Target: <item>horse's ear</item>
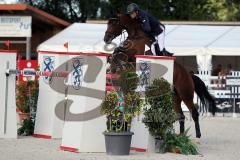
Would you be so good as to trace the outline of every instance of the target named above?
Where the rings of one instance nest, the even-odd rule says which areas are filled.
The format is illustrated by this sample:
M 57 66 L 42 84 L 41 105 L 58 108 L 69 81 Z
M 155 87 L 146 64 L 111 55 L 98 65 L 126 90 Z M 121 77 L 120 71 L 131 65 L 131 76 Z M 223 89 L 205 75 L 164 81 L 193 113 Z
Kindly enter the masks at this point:
M 123 13 L 121 9 L 119 8 L 116 9 L 116 14 L 118 17 L 122 15 Z
M 108 18 L 111 18 L 115 16 L 114 11 L 112 8 L 109 13 Z

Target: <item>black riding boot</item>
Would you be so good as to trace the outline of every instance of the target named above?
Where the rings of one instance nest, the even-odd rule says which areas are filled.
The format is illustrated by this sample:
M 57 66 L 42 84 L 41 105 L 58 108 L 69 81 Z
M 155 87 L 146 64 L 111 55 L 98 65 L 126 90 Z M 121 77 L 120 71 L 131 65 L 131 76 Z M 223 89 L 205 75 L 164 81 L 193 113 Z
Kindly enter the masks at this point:
M 163 49 L 160 53 L 162 54 L 160 55 L 167 56 L 173 56 L 173 53 L 169 52 L 164 48 Z

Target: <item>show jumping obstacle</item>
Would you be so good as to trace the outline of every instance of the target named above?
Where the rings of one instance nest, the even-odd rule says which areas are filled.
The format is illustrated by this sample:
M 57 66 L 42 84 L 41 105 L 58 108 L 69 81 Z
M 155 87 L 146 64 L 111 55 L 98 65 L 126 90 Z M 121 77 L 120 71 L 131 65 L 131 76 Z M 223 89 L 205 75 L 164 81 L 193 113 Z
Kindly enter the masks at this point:
M 107 54 L 96 53 L 50 52 L 39 51 L 39 62 L 41 71 L 51 71 L 70 72 L 67 78 L 59 78 L 43 77 L 39 79 L 39 95 L 34 136 L 44 138 L 62 138 L 62 143 L 60 149 L 65 150 L 79 152 L 105 152 L 104 137 L 102 133 L 105 129 L 105 117 L 101 116 L 99 107 L 105 95 L 106 73 L 106 60 Z
M 106 86 L 106 77 L 110 78 L 114 75 L 106 75 L 106 60 L 107 54 L 97 53 L 47 52 L 43 51 L 39 51 L 39 57 L 40 71 L 24 73 L 31 75 L 35 74 L 40 76 L 39 81 L 39 94 L 34 133 L 34 137 L 45 138 L 62 138 L 62 142 L 60 149 L 69 151 L 80 152 L 105 152 L 105 148 L 104 137 L 102 133 L 106 128 L 106 118 L 100 114 L 100 105 L 105 95 L 106 90 L 112 90 L 110 86 Z M 12 74 L 23 74 L 24 71 L 16 70 L 16 52 L 10 53 L 2 52 L 1 60 L 1 74 L 5 75 L 6 71 L 8 76 L 1 76 L 1 82 L 4 81 L 8 83 L 8 89 L 1 94 L 1 101 L 6 101 L 3 99 L 8 99 L 7 104 L 0 110 L 7 110 L 7 114 L 2 116 L 5 119 L 1 119 L 1 138 L 6 132 L 9 137 L 17 138 L 16 117 L 15 92 L 15 76 L 9 76 Z M 137 57 L 137 73 L 140 77 L 140 85 L 138 88 L 139 91 L 144 91 L 144 87 L 150 83 L 155 78 L 163 77 L 172 84 L 173 76 L 173 67 L 174 57 L 138 56 Z M 153 139 L 148 132 L 141 120 L 142 114 L 139 119 L 134 118 L 131 130 L 135 133 L 132 140 L 132 149 L 138 151 L 153 151 Z M 5 96 L 6 92 L 8 96 Z
M 0 113 L 0 138 L 17 138 L 17 130 L 16 109 L 16 96 L 15 94 L 16 90 L 15 85 L 16 87 L 16 75 L 36 75 L 46 77 L 50 77 L 48 76 L 61 78 L 62 77 L 67 77 L 69 73 L 65 72 L 50 72 L 49 70 L 43 71 L 18 70 L 16 68 L 16 64 L 17 52 L 19 51 L 11 50 L 0 50 L 0 81 L 3 87 L 2 88 L 0 92 L 0 99 L 1 103 L 0 108 L 1 112 Z M 51 88 L 49 91 L 52 92 Z M 50 97 L 53 95 L 49 95 Z M 49 123 L 44 123 L 47 124 Z
M 152 56 L 138 55 L 140 56 L 136 56 L 137 68 L 137 74 L 139 75 L 140 79 L 140 84 L 138 88 L 139 93 L 140 92 L 144 92 L 145 90 L 145 86 L 150 84 L 155 78 L 163 77 L 165 79 L 172 85 L 173 83 L 173 68 L 175 57 L 170 57 Z M 149 134 L 148 130 L 142 122 L 143 115 L 141 113 L 140 117 L 138 117 L 134 118 L 132 122 L 131 131 L 134 132 L 134 136 L 132 138 L 131 149 L 136 151 L 140 151 L 155 152 L 155 142 L 153 137 Z
M 17 130 L 16 111 L 16 106 L 15 91 L 16 77 L 11 75 L 9 72 L 9 69 L 16 69 L 16 63 L 17 51 L 5 50 L 0 50 L 0 81 L 2 86 L 0 92 L 0 103 L 1 101 L 0 110 L 0 138 L 17 138 Z

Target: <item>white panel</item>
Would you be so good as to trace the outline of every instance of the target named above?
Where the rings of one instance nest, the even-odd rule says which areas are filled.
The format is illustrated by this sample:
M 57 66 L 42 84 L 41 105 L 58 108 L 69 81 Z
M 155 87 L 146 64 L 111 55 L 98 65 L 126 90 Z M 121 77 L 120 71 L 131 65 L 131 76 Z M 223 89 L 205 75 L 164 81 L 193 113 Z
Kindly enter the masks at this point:
M 106 129 L 106 121 L 105 116 L 95 117 L 88 119 L 88 116 L 84 115 L 80 115 L 75 119 L 70 119 L 75 116 L 71 116 L 67 111 L 66 119 L 63 130 L 63 135 L 62 142 L 61 146 L 66 148 L 67 147 L 76 149 L 79 152 L 105 152 L 105 146 L 104 135 L 102 134 Z M 69 87 L 68 100 L 73 102 L 70 107 L 70 114 L 84 114 L 97 108 L 101 105 L 103 99 L 96 98 L 91 97 L 91 95 L 87 95 L 89 91 L 87 90 L 81 95 L 80 93 L 83 87 L 87 87 L 87 89 L 94 89 L 100 91 L 102 98 L 105 96 L 106 78 L 106 57 L 80 56 L 80 60 L 84 63 L 91 59 L 98 58 L 100 59 L 103 65 L 99 72 L 96 76 L 96 80 L 92 82 L 88 82 L 84 81 L 83 77 L 86 73 L 89 66 L 83 65 L 80 70 L 82 73 L 80 77 L 81 84 L 78 89 L 71 87 Z M 68 84 L 73 84 L 73 82 L 70 75 L 68 82 Z M 100 66 L 94 66 L 97 70 Z M 94 115 L 95 114 L 100 111 L 95 111 Z M 80 118 L 87 118 L 83 120 Z
M 142 72 L 140 68 L 142 63 L 147 63 L 149 66 L 150 77 L 149 78 L 150 82 L 154 80 L 155 78 L 159 78 L 160 76 L 167 80 L 170 84 L 173 84 L 173 66 L 174 60 L 165 59 L 160 57 L 158 57 L 158 59 L 149 58 L 149 56 L 146 56 L 146 58 L 138 58 L 136 59 L 137 63 L 137 71 L 138 75 L 141 75 L 141 71 Z M 132 140 L 131 147 L 136 148 L 134 149 L 146 150 L 149 152 L 155 152 L 154 149 L 154 141 L 152 137 L 149 133 L 145 126 L 142 122 L 143 115 L 139 115 L 141 116 L 133 119 L 131 129 L 134 133 Z M 139 91 L 144 91 L 145 89 L 140 87 Z M 148 72 L 143 71 L 147 74 Z M 140 80 L 141 82 L 141 77 Z
M 9 69 L 16 69 L 16 53 L 8 52 L 2 52 L 1 50 L 0 55 L 0 62 L 1 60 L 0 67 L 0 81 L 2 88 L 1 86 L 0 95 L 0 103 L 1 101 L 0 110 L 0 138 L 17 138 L 17 131 L 16 112 L 16 101 L 15 94 L 16 76 L 11 74 L 8 78 L 8 86 L 7 83 L 6 79 L 7 77 L 5 76 L 6 70 L 7 62 L 9 62 Z M 7 95 L 5 94 L 8 93 Z

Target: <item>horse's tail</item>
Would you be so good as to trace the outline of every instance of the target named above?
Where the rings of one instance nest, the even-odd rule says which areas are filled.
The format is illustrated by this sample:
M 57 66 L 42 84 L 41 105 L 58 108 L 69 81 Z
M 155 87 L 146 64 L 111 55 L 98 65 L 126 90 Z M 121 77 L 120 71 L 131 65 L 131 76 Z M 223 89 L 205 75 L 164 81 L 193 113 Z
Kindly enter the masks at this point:
M 204 82 L 197 76 L 193 74 L 191 75 L 194 83 L 195 91 L 199 97 L 201 101 L 205 106 L 206 103 L 204 102 L 208 101 L 209 105 L 209 111 L 212 112 L 213 115 L 215 115 L 216 109 L 216 105 L 214 99 L 210 94 L 208 91 L 208 90 Z

